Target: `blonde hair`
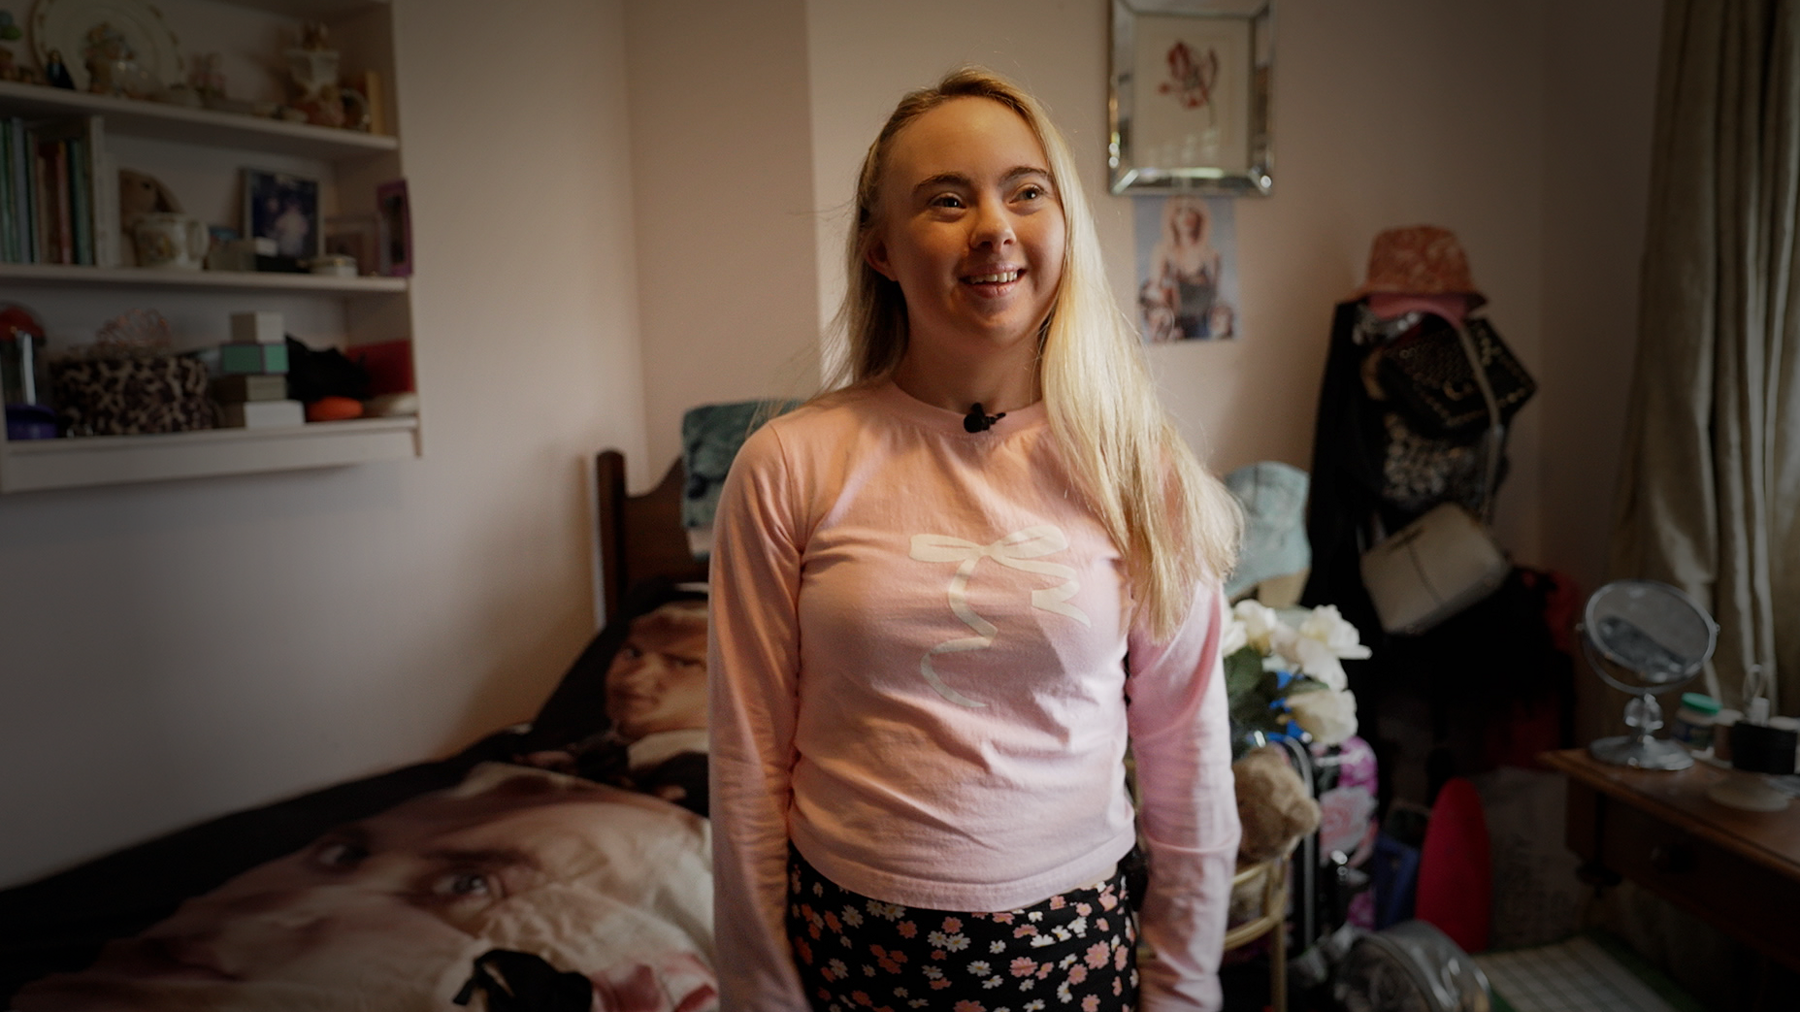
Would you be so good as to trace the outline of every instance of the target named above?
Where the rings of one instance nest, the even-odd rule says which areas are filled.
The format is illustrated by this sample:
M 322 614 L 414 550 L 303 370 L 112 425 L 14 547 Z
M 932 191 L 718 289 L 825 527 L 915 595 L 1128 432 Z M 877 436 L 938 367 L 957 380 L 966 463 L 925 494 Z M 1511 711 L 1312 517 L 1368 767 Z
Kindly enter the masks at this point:
M 1067 145 L 1040 105 L 1020 88 L 988 70 L 971 67 L 952 72 L 934 87 L 911 92 L 902 99 L 868 151 L 858 177 L 854 222 L 847 240 L 847 289 L 837 320 L 849 347 L 828 387 L 872 384 L 889 378 L 906 352 L 908 319 L 901 287 L 870 267 L 864 255 L 878 230 L 878 188 L 894 136 L 917 117 L 953 98 L 989 98 L 1019 114 L 1043 146 L 1067 228 L 1061 284 L 1038 339 L 1040 382 L 1051 431 L 1073 481 L 1122 554 L 1132 589 L 1153 636 L 1167 639 L 1185 618 L 1199 580 L 1227 576 L 1234 562 L 1242 524 L 1240 509 L 1223 484 L 1201 466 L 1158 401 L 1137 334 L 1112 297 L 1095 228 Z

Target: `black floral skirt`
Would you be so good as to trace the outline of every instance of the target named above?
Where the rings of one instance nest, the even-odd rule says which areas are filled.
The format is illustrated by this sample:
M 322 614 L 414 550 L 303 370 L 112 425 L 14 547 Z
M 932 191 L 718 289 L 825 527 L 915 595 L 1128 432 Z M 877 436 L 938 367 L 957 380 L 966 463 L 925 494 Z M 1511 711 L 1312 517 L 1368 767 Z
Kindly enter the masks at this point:
M 1138 977 L 1135 960 L 1137 925 L 1123 872 L 1103 882 L 1057 895 L 1029 907 L 1001 912 L 959 912 L 900 906 L 866 897 L 833 884 L 790 848 L 787 928 L 800 978 L 816 1012 L 885 1012 L 927 1008 L 949 1012 L 1033 1012 L 1048 1009 L 1088 1012 L 1128 1012 L 1137 1005 Z

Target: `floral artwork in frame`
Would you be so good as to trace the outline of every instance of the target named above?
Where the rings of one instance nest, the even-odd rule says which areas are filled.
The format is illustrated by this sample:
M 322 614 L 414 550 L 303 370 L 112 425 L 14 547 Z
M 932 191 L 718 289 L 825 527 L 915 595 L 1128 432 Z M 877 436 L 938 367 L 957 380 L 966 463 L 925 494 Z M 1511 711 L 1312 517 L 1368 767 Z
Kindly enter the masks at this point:
M 1272 64 L 1270 0 L 1114 0 L 1109 151 L 1110 185 L 1115 195 L 1148 190 L 1186 190 L 1235 195 L 1266 195 L 1273 185 L 1269 103 Z

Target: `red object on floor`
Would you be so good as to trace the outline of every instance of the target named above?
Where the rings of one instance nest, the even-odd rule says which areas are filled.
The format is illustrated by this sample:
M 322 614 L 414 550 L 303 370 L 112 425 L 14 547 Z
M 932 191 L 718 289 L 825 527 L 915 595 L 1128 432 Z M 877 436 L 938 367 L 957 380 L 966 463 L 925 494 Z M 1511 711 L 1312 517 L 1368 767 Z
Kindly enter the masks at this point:
M 1459 777 L 1446 781 L 1434 803 L 1421 850 L 1415 904 L 1415 916 L 1436 926 L 1468 953 L 1480 953 L 1488 948 L 1492 901 L 1492 875 L 1489 837 L 1479 796 L 1471 780 Z

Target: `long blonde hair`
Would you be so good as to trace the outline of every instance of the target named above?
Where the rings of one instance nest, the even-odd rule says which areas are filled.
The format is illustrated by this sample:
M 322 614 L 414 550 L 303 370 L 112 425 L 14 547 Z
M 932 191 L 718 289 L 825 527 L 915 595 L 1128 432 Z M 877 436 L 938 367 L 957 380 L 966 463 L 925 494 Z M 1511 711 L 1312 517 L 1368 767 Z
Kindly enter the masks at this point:
M 1242 525 L 1240 509 L 1225 487 L 1199 464 L 1157 399 L 1138 336 L 1112 297 L 1094 224 L 1068 146 L 1035 99 L 992 71 L 971 67 L 953 72 L 935 86 L 905 95 L 870 148 L 858 176 L 854 222 L 847 241 L 847 290 L 836 321 L 849 346 L 827 388 L 881 382 L 895 371 L 907 348 L 908 318 L 901 287 L 870 267 L 864 255 L 877 231 L 879 185 L 893 138 L 901 129 L 928 110 L 958 97 L 979 97 L 999 102 L 1021 116 L 1043 146 L 1068 229 L 1061 284 L 1039 337 L 1040 380 L 1052 434 L 1074 482 L 1122 554 L 1133 591 L 1153 636 L 1167 639 L 1185 618 L 1199 580 L 1227 576 L 1234 562 Z

